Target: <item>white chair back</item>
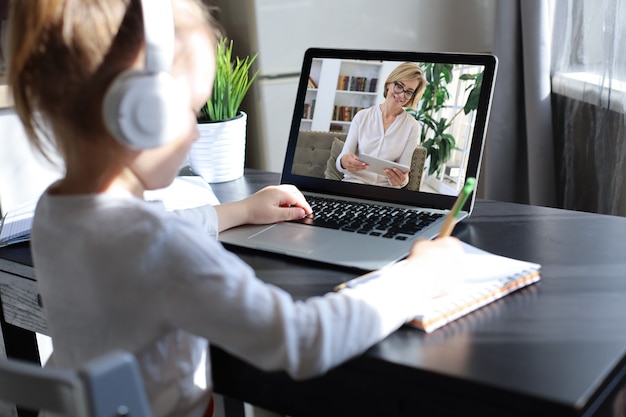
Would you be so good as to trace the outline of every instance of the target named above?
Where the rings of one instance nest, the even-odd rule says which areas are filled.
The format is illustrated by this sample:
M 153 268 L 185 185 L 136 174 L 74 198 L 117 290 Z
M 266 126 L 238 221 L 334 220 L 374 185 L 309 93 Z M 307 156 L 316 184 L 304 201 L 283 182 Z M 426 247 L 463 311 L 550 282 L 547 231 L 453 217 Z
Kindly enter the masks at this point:
M 109 417 L 118 416 L 151 417 L 151 412 L 137 364 L 134 356 L 127 352 L 116 351 L 94 359 L 78 370 L 66 369 L 44 368 L 32 363 L 9 359 L 0 359 L 0 400 L 29 410 L 43 410 L 69 417 Z

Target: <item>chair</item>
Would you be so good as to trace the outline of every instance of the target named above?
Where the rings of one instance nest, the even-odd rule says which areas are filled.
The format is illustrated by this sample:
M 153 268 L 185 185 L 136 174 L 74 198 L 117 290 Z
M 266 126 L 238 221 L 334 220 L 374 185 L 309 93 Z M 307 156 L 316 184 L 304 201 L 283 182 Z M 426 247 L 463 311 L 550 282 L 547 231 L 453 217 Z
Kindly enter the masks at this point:
M 335 162 L 337 157 L 341 151 L 347 134 L 339 132 L 300 131 L 294 155 L 292 173 L 294 174 L 329 179 L 340 181 L 344 175 L 336 169 Z M 411 171 L 409 174 L 409 182 L 405 187 L 407 190 L 418 191 L 420 187 L 426 156 L 426 149 L 421 146 L 417 146 L 412 156 L 411 165 Z
M 116 351 L 90 361 L 78 370 L 65 369 L 43 368 L 36 364 L 12 359 L 0 359 L 0 400 L 31 410 L 43 410 L 69 417 L 108 417 L 119 416 L 150 417 L 151 413 L 135 358 L 128 352 Z

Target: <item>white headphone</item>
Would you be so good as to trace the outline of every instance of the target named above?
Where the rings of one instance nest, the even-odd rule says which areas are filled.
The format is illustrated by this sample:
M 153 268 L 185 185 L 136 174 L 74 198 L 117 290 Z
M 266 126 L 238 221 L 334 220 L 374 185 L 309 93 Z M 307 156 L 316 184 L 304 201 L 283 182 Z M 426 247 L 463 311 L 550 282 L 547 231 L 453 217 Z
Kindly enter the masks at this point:
M 104 96 L 102 112 L 105 126 L 118 141 L 132 149 L 145 149 L 158 147 L 172 141 L 180 134 L 189 104 L 185 95 L 168 72 L 171 68 L 174 57 L 174 47 L 175 39 L 173 14 L 171 0 L 141 0 L 145 37 L 145 69 L 132 69 L 122 72 L 111 84 Z

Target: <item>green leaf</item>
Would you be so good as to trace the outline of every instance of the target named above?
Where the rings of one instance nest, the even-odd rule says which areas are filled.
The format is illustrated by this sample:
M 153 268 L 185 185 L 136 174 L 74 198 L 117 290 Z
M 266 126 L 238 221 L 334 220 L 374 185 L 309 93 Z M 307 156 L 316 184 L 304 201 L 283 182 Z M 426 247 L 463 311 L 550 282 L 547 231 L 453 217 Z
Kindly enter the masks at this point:
M 252 66 L 257 56 L 247 57 L 243 60 L 238 57 L 233 58 L 233 41 L 228 41 L 227 38 L 222 38 L 218 44 L 216 50 L 216 71 L 212 94 L 198 117 L 201 120 L 219 121 L 233 118 L 237 116 L 240 106 L 248 91 L 260 70 L 258 70 L 251 76 L 249 75 Z
M 440 170 L 450 157 L 452 150 L 456 148 L 456 139 L 448 132 L 453 122 L 444 118 L 436 121 L 433 116 L 439 112 L 444 107 L 446 102 L 450 97 L 448 86 L 453 80 L 453 73 L 454 65 L 438 63 L 419 63 L 423 70 L 427 85 L 417 110 L 411 113 L 422 127 L 420 142 L 426 149 L 430 160 L 429 176 Z M 462 109 L 465 114 L 477 109 L 482 85 L 482 73 L 476 74 L 464 74 L 459 76 L 459 80 L 468 83 L 464 91 L 469 91 L 468 98 Z
M 468 80 L 474 80 L 477 76 L 477 74 L 463 74 L 458 78 L 461 80 L 467 81 Z
M 472 111 L 477 109 L 478 107 L 480 97 L 480 93 L 482 86 L 483 73 L 481 73 L 476 75 L 474 86 L 470 92 L 467 100 L 464 106 L 464 113 L 467 115 Z

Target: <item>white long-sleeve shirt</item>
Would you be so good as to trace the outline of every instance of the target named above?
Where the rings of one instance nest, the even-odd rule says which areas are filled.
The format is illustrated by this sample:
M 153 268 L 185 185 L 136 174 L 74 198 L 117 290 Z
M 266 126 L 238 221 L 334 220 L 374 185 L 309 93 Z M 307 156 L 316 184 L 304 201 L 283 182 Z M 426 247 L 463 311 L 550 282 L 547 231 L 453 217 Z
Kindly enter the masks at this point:
M 363 351 L 414 316 L 420 287 L 414 287 L 417 280 L 399 268 L 368 284 L 304 301 L 294 301 L 288 293 L 256 278 L 253 270 L 236 256 L 225 250 L 217 240 L 216 210 L 209 206 L 169 213 L 159 203 L 149 203 L 124 193 L 112 194 L 61 196 L 45 193 L 38 204 L 32 232 L 32 250 L 37 279 L 53 342 L 56 366 L 78 366 L 89 359 L 115 349 L 129 350 L 136 355 L 155 416 L 200 416 L 209 402 L 211 387 L 209 357 L 203 367 L 203 356 L 208 354 L 207 340 L 265 370 L 285 370 L 296 379 L 317 375 Z
M 344 174 L 344 181 L 391 187 L 388 177 L 364 170 L 353 172 L 349 172 L 341 166 L 341 157 L 346 154 L 364 154 L 410 166 L 413 153 L 419 142 L 420 132 L 419 123 L 407 112 L 400 113 L 385 132 L 383 122 L 383 116 L 379 104 L 357 112 L 352 121 L 343 148 L 336 161 L 337 169 Z M 399 188 L 404 187 L 408 182 L 408 176 L 406 180 Z

